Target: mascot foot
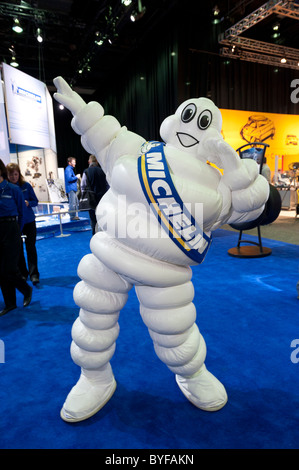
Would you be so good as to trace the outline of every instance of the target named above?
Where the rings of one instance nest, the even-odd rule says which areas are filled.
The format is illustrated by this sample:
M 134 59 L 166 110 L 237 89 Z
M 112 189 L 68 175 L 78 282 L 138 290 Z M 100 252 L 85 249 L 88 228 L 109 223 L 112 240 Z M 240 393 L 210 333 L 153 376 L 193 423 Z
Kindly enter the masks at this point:
M 177 375 L 176 376 L 176 381 L 179 387 L 188 400 L 194 405 L 199 408 L 206 411 L 216 411 L 222 408 L 227 403 L 227 394 L 224 387 L 215 376 L 213 376 L 206 368 L 204 364 L 195 376 L 187 378 Z
M 97 413 L 110 399 L 114 393 L 116 388 L 116 382 L 114 378 L 110 364 L 104 368 L 97 371 L 89 371 L 82 369 L 81 375 L 76 385 L 72 389 L 67 397 L 65 402 L 61 410 L 60 415 L 63 420 L 67 422 L 78 422 L 87 419 Z

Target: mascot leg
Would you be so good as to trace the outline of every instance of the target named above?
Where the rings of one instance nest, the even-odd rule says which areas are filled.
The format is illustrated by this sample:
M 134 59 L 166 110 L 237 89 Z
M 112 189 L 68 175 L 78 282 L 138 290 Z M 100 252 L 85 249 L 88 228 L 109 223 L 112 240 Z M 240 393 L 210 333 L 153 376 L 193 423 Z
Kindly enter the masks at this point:
M 81 374 L 79 379 L 68 395 L 61 411 L 61 418 L 68 422 L 74 422 L 86 419 L 98 412 L 111 398 L 116 388 L 116 384 L 110 362 L 115 350 L 115 343 L 119 333 L 118 317 L 120 311 L 127 301 L 128 293 L 132 285 L 109 269 L 92 254 L 88 254 L 81 261 L 78 267 L 78 275 L 82 279 L 74 288 L 74 300 L 80 308 L 79 316 L 73 325 L 72 332 L 71 356 L 74 362 L 81 367 Z
M 193 283 L 190 281 L 183 284 L 171 287 L 159 287 L 137 286 L 136 290 L 140 303 L 140 313 L 153 341 L 155 351 L 157 355 L 168 367 L 171 371 L 175 373 L 178 386 L 189 401 L 198 408 L 208 411 L 215 411 L 220 409 L 227 403 L 227 395 L 224 387 L 206 368 L 204 363 L 206 355 L 206 344 L 195 323 L 196 315 L 196 309 L 192 302 L 194 295 Z

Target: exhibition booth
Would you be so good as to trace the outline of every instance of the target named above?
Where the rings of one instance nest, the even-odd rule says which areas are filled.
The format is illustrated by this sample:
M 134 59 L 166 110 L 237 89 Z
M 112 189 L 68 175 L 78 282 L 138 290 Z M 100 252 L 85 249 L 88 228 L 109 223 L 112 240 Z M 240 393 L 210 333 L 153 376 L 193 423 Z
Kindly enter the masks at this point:
M 0 89 L 0 157 L 6 165 L 11 162 L 18 164 L 25 180 L 32 186 L 39 201 L 39 205 L 35 209 L 37 229 L 42 231 L 47 227 L 61 227 L 61 223 L 66 223 L 70 221 L 68 200 L 65 192 L 64 175 L 64 168 L 58 168 L 52 96 L 44 83 L 13 67 L 3 63 L 1 77 L 3 85 Z M 85 223 L 88 218 L 88 214 L 83 212 L 79 214 Z
M 265 142 L 268 146 L 265 153 L 266 160 L 271 172 L 271 182 L 278 190 L 280 194 L 282 203 L 282 208 L 286 210 L 294 210 L 298 204 L 299 176 L 299 116 L 295 115 L 268 113 L 257 113 L 253 111 L 243 111 L 227 109 L 221 109 L 223 120 L 222 134 L 224 138 L 233 148 L 237 149 L 247 143 L 252 144 L 255 142 Z
M 58 212 L 62 213 L 60 219 L 64 222 L 68 221 L 68 201 L 65 193 L 64 178 L 64 168 L 58 168 L 52 97 L 44 83 L 4 63 L 2 63 L 2 80 L 3 86 L 0 90 L 0 157 L 6 164 L 12 162 L 18 164 L 25 179 L 33 187 L 40 204 L 35 210 L 38 227 L 55 223 Z M 271 172 L 271 182 L 279 191 L 282 202 L 282 209 L 289 210 L 295 210 L 298 204 L 299 176 L 299 116 L 293 115 L 266 113 L 258 113 L 254 111 L 244 111 L 228 109 L 221 109 L 223 120 L 222 133 L 223 137 L 235 150 L 247 143 L 262 142 L 267 143 L 268 147 L 265 155 Z M 87 216 L 82 212 L 80 216 Z M 53 213 L 54 219 L 50 220 Z

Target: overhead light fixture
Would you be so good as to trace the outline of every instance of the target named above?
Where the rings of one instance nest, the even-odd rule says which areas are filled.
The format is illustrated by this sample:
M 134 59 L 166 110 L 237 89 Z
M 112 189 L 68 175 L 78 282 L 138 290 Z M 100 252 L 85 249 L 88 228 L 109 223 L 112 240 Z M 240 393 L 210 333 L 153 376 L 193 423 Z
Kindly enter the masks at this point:
M 272 39 L 278 39 L 280 37 L 280 33 L 279 31 L 280 27 L 280 23 L 278 22 L 277 22 L 272 25 L 273 34 L 271 36 Z
M 13 23 L 12 29 L 13 31 L 19 34 L 23 32 L 23 28 L 22 28 L 20 23 L 18 19 L 16 17 L 14 20 L 14 25 Z
M 16 68 L 20 65 L 19 64 L 17 61 L 15 56 L 13 56 L 10 63 L 11 66 Z
M 121 0 L 121 3 L 125 6 L 129 6 L 132 2 L 132 0 Z
M 217 5 L 216 4 L 212 10 L 212 24 L 218 24 L 223 20 L 220 17 L 220 11 Z
M 287 62 L 286 58 L 283 58 L 279 61 L 282 63 L 286 63 Z
M 96 31 L 95 34 L 96 38 L 94 42 L 95 44 L 99 46 L 103 45 L 104 41 L 103 37 L 102 39 L 101 36 L 100 31 Z
M 36 34 L 36 38 L 39 43 L 42 43 L 43 42 L 43 38 L 41 29 L 39 28 L 37 28 Z
M 142 5 L 142 1 L 140 0 L 138 0 L 138 9 L 131 14 L 130 18 L 132 22 L 134 22 L 142 18 L 144 15 L 146 11 L 146 7 L 143 7 Z

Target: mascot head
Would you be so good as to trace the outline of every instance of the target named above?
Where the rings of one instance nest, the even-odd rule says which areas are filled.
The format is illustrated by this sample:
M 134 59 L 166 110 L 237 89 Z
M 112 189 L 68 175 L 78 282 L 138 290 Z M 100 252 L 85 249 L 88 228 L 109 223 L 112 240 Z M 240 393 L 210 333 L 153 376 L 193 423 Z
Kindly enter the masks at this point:
M 174 115 L 167 117 L 162 123 L 160 129 L 160 134 L 165 143 L 184 151 L 195 155 L 199 154 L 200 142 L 207 134 L 214 130 L 221 132 L 222 122 L 222 117 L 220 111 L 210 99 L 201 97 L 203 98 L 190 99 L 184 102 L 179 106 Z

